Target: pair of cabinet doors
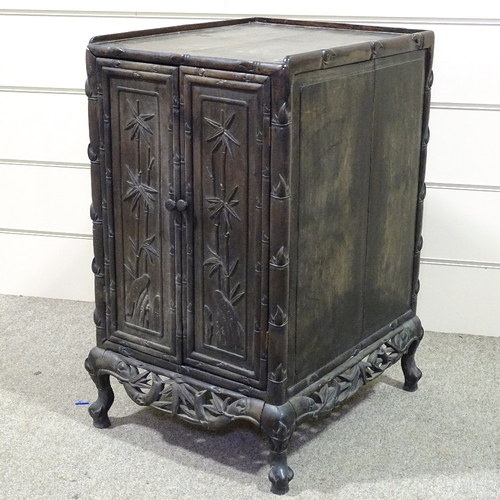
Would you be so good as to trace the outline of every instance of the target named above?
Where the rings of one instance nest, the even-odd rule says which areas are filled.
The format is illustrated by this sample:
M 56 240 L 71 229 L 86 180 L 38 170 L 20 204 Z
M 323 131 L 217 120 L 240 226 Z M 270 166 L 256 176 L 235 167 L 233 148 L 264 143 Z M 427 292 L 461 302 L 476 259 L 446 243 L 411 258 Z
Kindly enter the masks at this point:
M 129 347 L 158 359 L 194 367 L 262 389 L 266 381 L 266 348 L 269 245 L 269 174 L 270 86 L 268 77 L 221 71 L 207 71 L 196 68 L 163 66 L 97 58 L 97 74 L 99 93 L 99 126 L 101 141 L 101 186 L 107 270 L 107 339 L 125 349 Z

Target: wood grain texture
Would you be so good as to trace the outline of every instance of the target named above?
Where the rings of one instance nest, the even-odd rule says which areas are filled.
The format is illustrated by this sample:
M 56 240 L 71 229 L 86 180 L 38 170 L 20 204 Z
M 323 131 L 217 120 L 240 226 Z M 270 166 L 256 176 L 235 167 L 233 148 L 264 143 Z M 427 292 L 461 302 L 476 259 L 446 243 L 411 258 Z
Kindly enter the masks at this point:
M 369 62 L 343 68 L 308 73 L 298 79 L 295 85 L 296 107 L 300 121 L 296 137 L 296 183 L 293 194 L 296 209 L 296 242 L 293 257 L 296 268 L 294 298 L 296 302 L 294 354 L 296 358 L 296 373 L 298 378 L 307 371 L 317 369 L 359 341 L 363 326 L 363 293 L 372 133 L 371 126 L 373 111 L 373 91 L 375 76 L 373 64 Z

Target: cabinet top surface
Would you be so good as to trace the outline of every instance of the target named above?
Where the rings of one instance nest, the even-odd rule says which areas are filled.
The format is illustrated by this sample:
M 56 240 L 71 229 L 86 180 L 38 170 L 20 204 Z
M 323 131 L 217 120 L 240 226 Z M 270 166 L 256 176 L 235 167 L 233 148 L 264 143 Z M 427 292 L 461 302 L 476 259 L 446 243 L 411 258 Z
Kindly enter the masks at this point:
M 326 49 L 334 49 L 363 43 L 381 41 L 408 34 L 406 30 L 395 30 L 379 31 L 365 27 L 357 28 L 332 24 L 319 26 L 297 23 L 293 24 L 275 23 L 270 20 L 247 20 L 249 22 L 229 23 L 216 26 L 184 27 L 174 27 L 163 30 L 155 30 L 97 37 L 91 41 L 91 45 L 104 44 L 109 48 L 115 47 L 127 51 L 163 54 L 187 54 L 204 57 L 252 60 L 273 63 L 281 63 L 286 56 Z

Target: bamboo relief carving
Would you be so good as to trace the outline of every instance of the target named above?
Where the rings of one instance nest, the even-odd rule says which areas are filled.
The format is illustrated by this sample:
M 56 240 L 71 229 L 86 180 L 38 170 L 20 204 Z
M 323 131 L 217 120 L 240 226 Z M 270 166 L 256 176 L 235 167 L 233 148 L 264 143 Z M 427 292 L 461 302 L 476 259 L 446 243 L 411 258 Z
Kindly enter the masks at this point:
M 264 402 L 205 383 L 196 381 L 188 377 L 165 370 L 159 370 L 155 367 L 136 361 L 132 358 L 94 347 L 85 363 L 86 368 L 94 381 L 100 388 L 99 399 L 90 406 L 89 411 L 97 427 L 108 427 L 110 423 L 107 413 L 114 399 L 114 395 L 109 380 L 110 375 L 116 378 L 123 386 L 129 397 L 139 406 L 151 406 L 170 415 L 211 430 L 222 429 L 237 420 L 246 420 L 259 427 Z
M 228 158 L 235 159 L 233 148 L 240 147 L 240 143 L 230 130 L 236 116 L 234 112 L 226 115 L 225 110 L 221 108 L 219 121 L 209 117 L 204 117 L 204 122 L 211 128 L 205 142 L 211 147 L 211 164 L 207 167 L 209 180 L 211 181 L 211 193 L 205 197 L 206 208 L 213 223 L 214 237 L 217 246 L 213 249 L 208 243 L 204 244 L 206 257 L 202 265 L 207 268 L 209 278 L 212 282 L 212 295 L 210 303 L 204 303 L 204 340 L 206 344 L 232 352 L 240 353 L 244 349 L 245 341 L 245 333 L 236 307 L 245 294 L 244 285 L 236 275 L 240 262 L 240 258 L 231 258 L 233 248 L 232 235 L 233 224 L 241 222 L 241 218 L 238 212 L 238 185 L 229 186 Z M 233 169 L 237 167 L 233 161 Z
M 151 123 L 156 114 L 141 112 L 141 103 L 138 99 L 134 103 L 127 99 L 127 103 L 129 118 L 123 128 L 128 134 L 129 140 L 135 142 L 137 163 L 131 164 L 125 164 L 126 182 L 126 187 L 123 198 L 123 210 L 129 212 L 124 216 L 132 222 L 126 233 L 128 238 L 124 238 L 125 258 L 124 266 L 126 271 L 125 286 L 125 319 L 128 324 L 157 332 L 161 331 L 161 297 L 158 291 L 153 291 L 151 284 L 151 273 L 160 262 L 160 256 L 157 246 L 156 227 L 155 220 L 151 221 L 151 214 L 156 212 L 159 194 L 158 189 L 152 186 L 152 177 L 157 167 L 155 158 L 152 152 L 151 141 L 154 135 Z
M 305 394 L 294 396 L 291 400 L 296 412 L 298 424 L 306 419 L 315 419 L 329 414 L 334 408 L 353 395 L 364 385 L 380 376 L 387 369 L 401 359 L 405 379 L 404 390 L 409 391 L 416 391 L 422 373 L 416 366 L 414 358 L 415 351 L 423 336 L 423 330 L 419 319 L 414 317 L 393 333 L 391 337 L 378 345 L 372 345 L 367 351 L 365 356 L 361 357 L 363 352 L 356 358 L 357 362 L 348 367 L 349 361 L 344 364 L 346 368 L 339 373 L 334 372 L 315 384 L 311 385 Z

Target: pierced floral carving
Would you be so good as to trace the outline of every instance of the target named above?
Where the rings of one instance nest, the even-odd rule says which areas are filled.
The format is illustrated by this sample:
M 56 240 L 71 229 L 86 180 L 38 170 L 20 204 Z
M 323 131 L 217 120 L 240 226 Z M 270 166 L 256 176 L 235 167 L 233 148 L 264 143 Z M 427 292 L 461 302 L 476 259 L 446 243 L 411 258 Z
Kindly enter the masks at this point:
M 239 397 L 233 393 L 228 394 L 222 389 L 214 386 L 187 380 L 181 375 L 165 371 L 162 373 L 128 359 L 110 351 L 104 351 L 98 348 L 94 348 L 86 362 L 86 367 L 96 384 L 103 375 L 111 375 L 120 381 L 130 398 L 137 404 L 143 406 L 151 406 L 190 423 L 200 425 L 205 428 L 214 430 L 222 428 L 239 419 L 247 420 L 258 426 L 264 403 L 258 400 L 243 396 Z M 108 402 L 105 409 L 106 417 L 113 398 L 111 389 L 108 382 L 107 387 Z M 93 405 L 102 406 L 99 400 Z
M 419 320 L 415 318 L 409 322 L 391 338 L 387 340 L 354 364 L 333 377 L 327 376 L 322 379 L 325 381 L 310 394 L 292 397 L 291 401 L 296 410 L 298 417 L 298 422 L 306 418 L 311 418 L 315 419 L 331 412 L 333 408 L 352 396 L 364 384 L 375 379 L 407 353 L 411 346 L 419 342 L 422 336 L 422 331 Z

